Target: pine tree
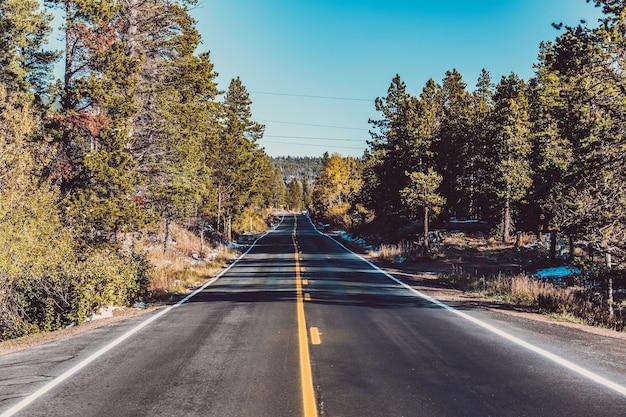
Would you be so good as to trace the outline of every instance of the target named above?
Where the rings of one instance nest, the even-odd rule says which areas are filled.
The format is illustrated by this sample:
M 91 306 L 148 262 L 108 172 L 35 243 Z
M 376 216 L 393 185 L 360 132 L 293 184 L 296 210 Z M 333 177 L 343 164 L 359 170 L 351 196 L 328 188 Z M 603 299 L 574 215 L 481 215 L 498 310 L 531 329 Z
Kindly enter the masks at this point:
M 409 165 L 412 171 L 424 172 L 435 165 L 435 147 L 440 138 L 441 121 L 443 116 L 443 96 L 441 87 L 435 83 L 433 79 L 429 79 L 423 89 L 418 102 L 411 113 L 410 123 L 409 128 L 412 138 L 409 149 Z
M 529 157 L 531 151 L 530 128 L 528 101 L 526 95 L 526 84 L 513 73 L 507 77 L 503 77 L 497 87 L 494 97 L 494 107 L 490 124 L 493 130 L 492 136 L 493 140 L 492 146 L 495 151 L 493 184 L 500 199 L 500 207 L 502 211 L 502 241 L 507 242 L 509 238 L 514 204 L 519 203 L 525 196 L 531 184 L 532 175 Z
M 37 105 L 42 105 L 42 98 L 47 95 L 52 65 L 59 56 L 56 52 L 45 50 L 51 30 L 52 15 L 40 9 L 40 2 L 33 0 L 2 0 L 0 4 L 0 82 L 9 94 L 16 94 L 19 101 L 23 103 L 30 103 L 34 97 Z
M 65 213 L 67 222 L 81 232 L 84 238 L 92 242 L 115 241 L 117 233 L 132 230 L 143 222 L 142 210 L 134 193 L 140 181 L 135 171 L 136 163 L 127 148 L 131 140 L 127 128 L 127 121 L 137 109 L 133 99 L 137 61 L 124 54 L 124 45 L 120 38 L 119 4 L 85 0 L 78 2 L 53 1 L 57 5 L 62 6 L 65 14 L 65 31 L 66 41 L 64 79 L 59 98 L 61 108 L 53 115 L 51 128 L 58 141 L 60 151 L 52 172 L 61 187 L 66 207 Z
M 413 169 L 404 172 L 410 181 L 407 186 L 399 191 L 403 202 L 411 216 L 421 212 L 423 221 L 423 235 L 424 249 L 428 252 L 429 244 L 429 225 L 431 218 L 439 214 L 446 200 L 438 193 L 443 177 L 434 170 L 436 156 L 433 150 L 438 139 L 443 111 L 443 97 L 441 89 L 431 78 L 426 84 L 421 94 L 414 113 L 411 118 L 411 134 L 413 139 L 410 151 L 410 165 Z
M 469 124 L 467 134 L 467 141 L 466 154 L 464 155 L 463 174 L 459 183 L 465 191 L 467 206 L 467 215 L 469 219 L 487 219 L 491 217 L 490 209 L 493 205 L 489 200 L 489 193 L 487 187 L 489 174 L 488 170 L 489 164 L 491 145 L 490 131 L 488 123 L 493 106 L 493 88 L 490 73 L 483 68 L 476 84 L 476 90 L 472 93 L 469 113 Z
M 471 98 L 466 89 L 466 84 L 457 70 L 446 71 L 442 86 L 443 100 L 443 112 L 439 134 L 439 139 L 435 147 L 438 163 L 436 169 L 443 177 L 441 192 L 447 196 L 447 212 L 458 217 L 469 217 L 469 198 L 464 187 L 465 177 L 467 170 L 465 165 L 469 160 L 470 151 L 467 133 L 470 129 L 469 111 Z
M 529 87 L 530 115 L 532 126 L 533 151 L 530 157 L 534 173 L 532 188 L 529 192 L 530 212 L 534 213 L 534 218 L 529 219 L 532 225 L 536 228 L 539 238 L 543 238 L 543 233 L 547 232 L 546 206 L 545 202 L 549 199 L 550 194 L 565 176 L 573 159 L 573 149 L 568 139 L 562 135 L 561 122 L 564 118 L 563 103 L 561 96 L 563 89 L 558 73 L 553 67 L 555 55 L 554 46 L 551 42 L 541 43 L 538 61 L 535 67 L 535 77 L 530 80 Z
M 148 187 L 152 204 L 165 223 L 164 251 L 168 249 L 169 241 L 171 235 L 170 228 L 173 221 L 186 219 L 195 213 L 210 214 L 209 208 L 215 196 L 215 184 L 211 165 L 215 157 L 214 145 L 218 134 L 218 126 L 215 118 L 216 108 L 215 98 L 218 92 L 214 79 L 216 75 L 208 54 L 182 56 L 172 63 L 172 72 L 165 77 L 161 94 L 168 99 L 162 102 L 159 117 L 162 121 L 158 129 L 162 137 L 162 157 L 152 161 Z
M 290 183 L 287 189 L 286 204 L 288 209 L 292 211 L 301 211 L 303 204 L 303 198 L 302 187 L 297 179 L 293 179 Z
M 365 174 L 367 179 L 365 192 L 372 196 L 367 202 L 377 215 L 393 215 L 403 212 L 403 205 L 399 191 L 408 185 L 408 179 L 404 173 L 413 170 L 411 155 L 415 150 L 411 121 L 416 112 L 417 100 L 407 93 L 405 84 L 397 74 L 392 81 L 385 98 L 377 98 L 375 102 L 376 110 L 382 113 L 382 120 L 369 120 L 375 129 L 370 132 L 373 140 L 369 143 L 370 149 L 366 157 Z
M 537 143 L 540 162 L 548 162 L 550 169 L 542 169 L 542 174 L 550 179 L 550 189 L 542 205 L 551 218 L 552 228 L 568 233 L 571 247 L 577 237 L 583 236 L 608 250 L 613 245 L 620 245 L 626 234 L 625 227 L 626 213 L 623 192 L 626 182 L 623 166 L 625 139 L 622 127 L 626 118 L 626 106 L 625 101 L 626 85 L 623 78 L 625 41 L 623 16 L 626 6 L 614 1 L 595 1 L 596 5 L 602 6 L 606 16 L 597 29 L 591 29 L 582 24 L 566 28 L 553 45 L 547 45 L 542 52 L 542 60 L 538 72 L 539 96 L 544 102 L 537 130 L 541 135 Z
M 251 203 L 250 198 L 252 194 L 260 189 L 260 179 L 269 179 L 269 164 L 264 161 L 266 157 L 263 151 L 258 148 L 257 141 L 263 136 L 264 126 L 252 120 L 251 105 L 249 94 L 239 77 L 232 79 L 225 97 L 223 109 L 222 125 L 218 140 L 214 144 L 214 157 L 210 163 L 214 184 L 217 190 L 217 227 L 219 231 L 220 224 L 225 225 L 227 219 L 240 215 L 244 207 Z
M 442 176 L 435 172 L 432 168 L 428 168 L 427 172 L 421 171 L 406 173 L 410 180 L 409 186 L 400 191 L 404 203 L 414 212 L 423 212 L 423 246 L 426 252 L 429 247 L 429 230 L 430 218 L 439 214 L 445 202 L 445 198 L 440 195 L 437 191 L 440 186 L 442 180 Z
M 308 180 L 305 177 L 302 182 L 302 200 L 303 208 L 309 211 L 312 203 L 312 200 L 310 188 Z
M 271 189 L 272 189 L 272 201 L 274 209 L 278 210 L 284 207 L 286 192 L 286 187 L 282 177 L 282 174 L 279 168 L 275 168 L 273 173 Z
M 134 138 L 130 150 L 138 164 L 137 171 L 147 177 L 147 182 L 151 183 L 154 176 L 159 176 L 159 162 L 167 152 L 168 143 L 164 129 L 168 124 L 165 118 L 163 106 L 169 102 L 171 88 L 166 87 L 166 80 L 176 74 L 183 62 L 191 56 L 199 44 L 200 38 L 187 9 L 195 1 L 159 0 L 155 1 L 135 0 L 124 0 L 121 14 L 122 38 L 126 46 L 126 54 L 140 62 L 140 68 L 136 76 L 137 84 L 135 91 L 135 100 L 140 109 L 130 118 L 129 134 Z

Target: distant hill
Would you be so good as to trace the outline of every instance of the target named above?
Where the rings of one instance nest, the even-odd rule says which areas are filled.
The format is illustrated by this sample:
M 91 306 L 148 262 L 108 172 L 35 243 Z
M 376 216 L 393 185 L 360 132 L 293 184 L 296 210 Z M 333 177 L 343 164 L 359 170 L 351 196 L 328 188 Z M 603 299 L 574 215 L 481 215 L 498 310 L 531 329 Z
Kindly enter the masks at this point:
M 319 175 L 321 171 L 322 163 L 322 157 L 273 157 L 271 160 L 273 166 L 281 170 L 283 179 L 286 184 L 290 182 L 295 178 L 302 182 L 305 178 L 309 184 L 312 184 Z

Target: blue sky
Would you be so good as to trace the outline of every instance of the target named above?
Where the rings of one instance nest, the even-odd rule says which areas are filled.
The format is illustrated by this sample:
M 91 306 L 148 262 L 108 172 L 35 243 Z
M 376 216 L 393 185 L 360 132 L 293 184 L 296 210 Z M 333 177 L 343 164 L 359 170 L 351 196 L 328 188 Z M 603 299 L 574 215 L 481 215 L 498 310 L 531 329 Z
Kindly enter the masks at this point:
M 550 24 L 557 21 L 572 25 L 585 18 L 592 26 L 601 15 L 598 9 L 582 0 L 455 0 L 443 1 L 421 0 L 358 0 L 200 0 L 200 4 L 192 11 L 203 39 L 202 51 L 209 50 L 218 75 L 219 87 L 224 91 L 232 78 L 239 76 L 250 93 L 254 118 L 267 126 L 261 144 L 270 156 L 320 156 L 325 151 L 361 157 L 368 138 L 368 118 L 380 118 L 373 105 L 375 97 L 384 96 L 393 77 L 399 73 L 411 94 L 419 94 L 429 77 L 440 83 L 447 70 L 457 69 L 472 90 L 482 67 L 487 69 L 495 82 L 513 71 L 525 79 L 532 78 L 540 41 L 554 39 L 559 34 Z

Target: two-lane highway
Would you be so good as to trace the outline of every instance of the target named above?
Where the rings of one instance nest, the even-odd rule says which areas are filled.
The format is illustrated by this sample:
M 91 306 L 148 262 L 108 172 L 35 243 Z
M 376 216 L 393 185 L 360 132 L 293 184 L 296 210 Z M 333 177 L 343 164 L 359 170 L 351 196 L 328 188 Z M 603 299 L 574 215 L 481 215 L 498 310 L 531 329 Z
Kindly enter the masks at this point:
M 143 317 L 36 348 L 0 357 L 0 415 L 49 416 L 326 416 L 330 417 L 367 416 L 626 416 L 626 376 L 619 369 L 572 351 L 559 340 L 498 319 L 482 310 L 451 308 L 424 298 L 315 230 L 306 216 L 288 216 L 223 275 L 182 304 L 154 314 L 147 325 Z M 119 338 L 115 346 L 97 352 Z

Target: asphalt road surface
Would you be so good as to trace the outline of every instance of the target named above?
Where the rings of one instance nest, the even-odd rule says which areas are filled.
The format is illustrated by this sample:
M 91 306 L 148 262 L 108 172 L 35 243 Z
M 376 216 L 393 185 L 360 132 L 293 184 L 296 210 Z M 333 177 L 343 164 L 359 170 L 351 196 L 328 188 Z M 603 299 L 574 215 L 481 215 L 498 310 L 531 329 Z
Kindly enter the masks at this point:
M 41 346 L 0 357 L 0 416 L 190 416 L 243 417 L 320 416 L 335 417 L 448 416 L 577 417 L 626 416 L 626 358 L 621 354 L 624 341 L 592 335 L 581 336 L 574 330 L 543 323 L 533 323 L 474 308 L 441 304 L 404 285 L 316 231 L 305 216 L 287 216 L 278 228 L 261 239 L 227 271 L 181 304 Z

